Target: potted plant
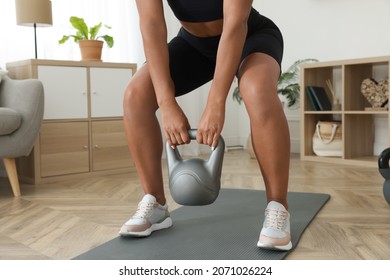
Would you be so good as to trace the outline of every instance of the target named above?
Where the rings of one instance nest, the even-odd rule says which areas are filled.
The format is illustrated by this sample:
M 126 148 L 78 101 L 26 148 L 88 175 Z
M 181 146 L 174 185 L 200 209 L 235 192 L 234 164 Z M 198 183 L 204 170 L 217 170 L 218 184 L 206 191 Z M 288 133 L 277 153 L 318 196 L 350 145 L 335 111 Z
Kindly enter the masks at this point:
M 287 101 L 287 108 L 298 108 L 299 104 L 300 96 L 300 90 L 299 77 L 300 69 L 299 67 L 302 63 L 315 62 L 319 61 L 315 59 L 301 59 L 303 60 L 298 60 L 293 63 L 286 71 L 282 72 L 279 78 L 277 86 L 277 93 L 280 95 L 285 97 Z M 250 134 L 247 139 L 247 147 L 249 154 L 251 158 L 255 158 L 255 156 L 252 145 L 251 136 Z M 241 104 L 242 98 L 240 93 L 238 85 L 234 90 L 233 95 L 234 100 Z
M 79 44 L 81 55 L 83 61 L 101 61 L 101 56 L 103 44 L 103 40 L 106 42 L 109 48 L 113 47 L 114 43 L 113 37 L 108 35 L 98 35 L 102 27 L 103 26 L 101 22 L 93 27 L 88 27 L 83 18 L 80 18 L 75 16 L 71 16 L 70 21 L 71 25 L 77 30 L 76 34 L 72 35 L 64 35 L 60 41 L 59 39 L 59 44 L 65 43 L 68 39 L 73 38 L 74 42 Z M 104 25 L 105 28 L 110 29 L 112 28 L 110 26 Z

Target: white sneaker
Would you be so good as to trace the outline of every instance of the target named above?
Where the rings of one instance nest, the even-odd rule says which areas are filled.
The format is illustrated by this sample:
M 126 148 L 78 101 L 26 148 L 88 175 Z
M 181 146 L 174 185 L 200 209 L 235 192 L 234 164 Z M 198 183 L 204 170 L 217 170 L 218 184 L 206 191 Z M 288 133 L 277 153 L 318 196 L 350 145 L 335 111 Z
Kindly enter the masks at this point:
M 148 236 L 154 231 L 167 228 L 172 226 L 172 221 L 169 213 L 167 203 L 163 206 L 156 202 L 156 198 L 152 195 L 146 194 L 138 205 L 138 208 L 136 212 L 121 228 L 119 232 L 120 236 L 130 236 L 143 237 Z
M 290 217 L 289 213 L 282 204 L 274 201 L 269 202 L 265 211 L 265 218 L 257 246 L 265 249 L 280 250 L 289 251 L 292 247 L 290 231 L 290 223 L 289 219 Z

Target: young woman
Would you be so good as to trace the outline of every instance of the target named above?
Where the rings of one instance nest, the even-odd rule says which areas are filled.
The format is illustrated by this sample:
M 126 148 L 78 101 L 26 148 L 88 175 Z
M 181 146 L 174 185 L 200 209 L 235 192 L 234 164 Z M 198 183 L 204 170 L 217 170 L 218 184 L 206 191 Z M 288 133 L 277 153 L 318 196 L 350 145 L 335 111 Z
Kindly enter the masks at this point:
M 286 158 L 290 153 L 290 142 L 288 126 L 277 92 L 277 83 L 281 70 L 281 63 L 283 52 L 283 38 L 277 26 L 269 19 L 259 14 L 252 6 L 252 0 L 166 0 L 182 26 L 176 37 L 167 44 L 167 32 L 163 9 L 163 0 L 136 0 L 145 54 L 147 62 L 137 71 L 126 89 L 124 101 L 124 117 L 128 144 L 145 194 L 136 213 L 121 227 L 120 236 L 149 236 L 153 231 L 169 227 L 173 224 L 167 208 L 163 185 L 161 159 L 163 148 L 161 131 L 156 114 L 157 109 L 161 111 L 162 130 L 166 139 L 172 148 L 191 142 L 187 131 L 191 127 L 185 114 L 176 102 L 175 97 L 185 94 L 212 80 L 206 107 L 197 126 L 197 143 L 208 145 L 212 148 L 216 146 L 224 124 L 226 99 L 234 77 L 238 77 L 240 91 L 249 116 L 253 146 L 265 184 L 268 204 L 265 213 L 265 218 L 257 246 L 263 248 L 283 250 L 291 250 L 291 243 L 289 217 L 287 202 L 287 191 L 289 172 L 289 162 Z

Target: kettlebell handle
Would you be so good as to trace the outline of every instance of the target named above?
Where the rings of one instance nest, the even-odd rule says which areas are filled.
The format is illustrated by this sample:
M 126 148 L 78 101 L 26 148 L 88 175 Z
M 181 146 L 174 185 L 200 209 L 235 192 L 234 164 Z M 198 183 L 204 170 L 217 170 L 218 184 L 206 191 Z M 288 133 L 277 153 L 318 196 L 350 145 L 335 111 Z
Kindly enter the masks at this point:
M 220 161 L 219 160 L 224 157 L 223 156 L 224 151 L 225 147 L 225 143 L 223 138 L 224 137 L 220 136 L 218 143 L 216 147 L 212 152 L 208 161 L 207 161 L 210 165 L 214 166 L 218 166 L 219 165 L 213 163 Z M 166 143 L 166 152 L 167 154 L 168 166 L 173 166 L 178 162 L 182 161 L 182 158 L 177 148 L 173 150 L 169 145 L 167 141 Z M 197 129 L 189 129 L 188 132 L 191 140 L 196 140 Z
M 191 140 L 196 140 L 197 129 L 189 129 L 188 132 Z
M 198 129 L 189 129 L 188 132 L 190 139 L 191 140 L 196 140 L 197 130 Z M 220 136 L 216 149 L 218 148 L 219 150 L 221 147 L 223 151 L 225 147 L 224 146 L 224 141 L 222 137 L 223 136 Z
M 198 129 L 189 129 L 188 131 L 190 139 L 192 140 L 196 140 L 197 130 Z M 224 150 L 225 146 L 224 148 L 224 141 L 222 137 L 221 135 L 218 141 L 217 147 L 216 148 Z

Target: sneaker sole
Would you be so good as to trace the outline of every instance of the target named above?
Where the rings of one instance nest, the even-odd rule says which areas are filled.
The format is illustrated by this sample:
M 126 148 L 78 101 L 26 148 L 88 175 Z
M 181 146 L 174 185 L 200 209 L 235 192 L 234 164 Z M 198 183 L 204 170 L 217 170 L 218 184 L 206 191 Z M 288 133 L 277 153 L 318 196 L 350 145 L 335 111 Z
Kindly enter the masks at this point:
M 153 224 L 151 227 L 144 231 L 140 232 L 119 232 L 119 235 L 125 237 L 130 237 L 128 236 L 137 237 L 145 237 L 151 235 L 152 232 L 155 231 L 171 227 L 172 225 L 172 219 L 169 217 L 162 221 L 164 222 Z
M 292 247 L 292 245 L 291 240 L 288 244 L 284 245 L 278 245 L 276 246 L 272 244 L 268 243 L 262 243 L 258 242 L 257 245 L 257 247 L 264 249 L 272 250 L 287 251 L 291 249 Z

